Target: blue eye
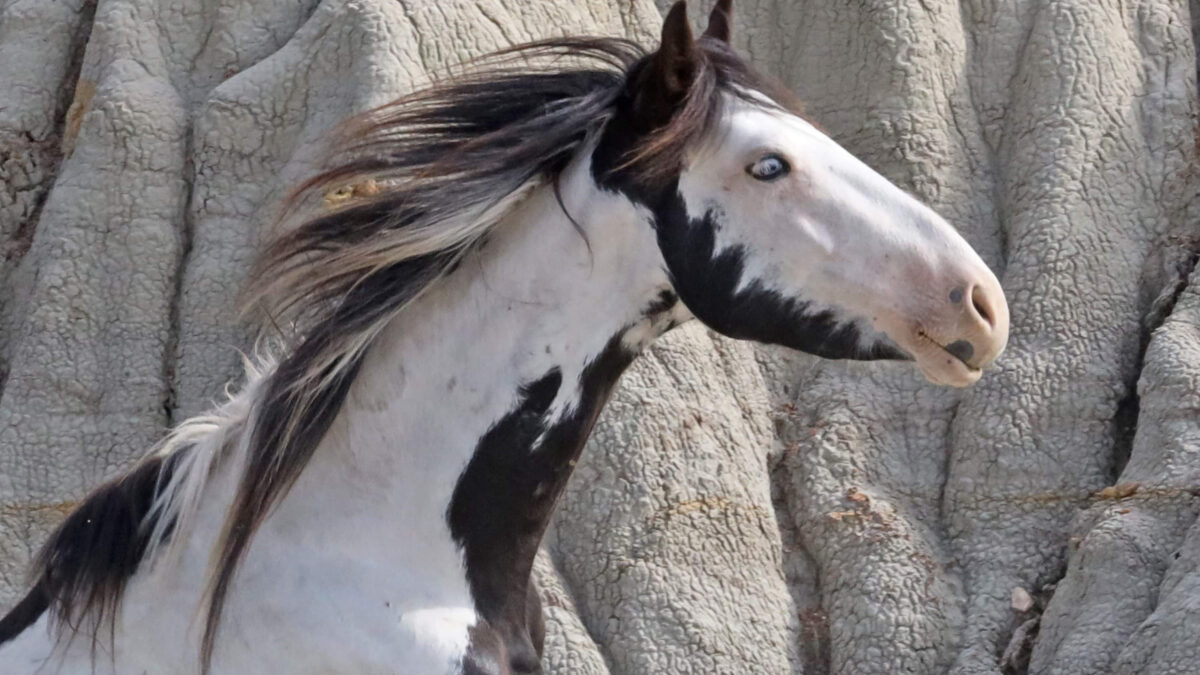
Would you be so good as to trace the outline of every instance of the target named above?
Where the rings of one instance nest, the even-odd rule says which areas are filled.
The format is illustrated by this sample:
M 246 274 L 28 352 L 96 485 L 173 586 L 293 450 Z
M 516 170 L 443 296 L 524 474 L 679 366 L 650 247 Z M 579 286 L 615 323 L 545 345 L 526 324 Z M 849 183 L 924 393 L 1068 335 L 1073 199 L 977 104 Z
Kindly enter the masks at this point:
M 768 154 L 746 168 L 747 173 L 756 179 L 762 181 L 772 181 L 786 175 L 790 172 L 790 166 L 786 160 L 776 154 Z

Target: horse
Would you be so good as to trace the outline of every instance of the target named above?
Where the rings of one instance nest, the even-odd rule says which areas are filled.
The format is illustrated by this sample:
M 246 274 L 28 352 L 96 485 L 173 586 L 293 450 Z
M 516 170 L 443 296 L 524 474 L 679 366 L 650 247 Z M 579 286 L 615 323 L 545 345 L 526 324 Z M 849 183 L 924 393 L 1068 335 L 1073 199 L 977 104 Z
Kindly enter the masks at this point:
M 842 148 L 810 122 L 791 93 L 755 71 L 730 47 L 731 1 L 718 0 L 700 37 L 694 36 L 681 1 L 669 9 L 656 51 L 613 38 L 562 38 L 514 47 L 476 61 L 462 72 L 344 123 L 324 169 L 298 187 L 283 209 L 296 221 L 268 245 L 250 277 L 246 301 L 283 325 L 277 346 L 248 357 L 245 386 L 207 414 L 182 422 L 134 468 L 96 490 L 54 531 L 35 561 L 28 593 L 0 622 L 0 673 L 448 673 L 502 675 L 539 672 L 545 624 L 531 569 L 543 533 L 594 423 L 622 372 L 657 337 L 692 318 L 726 337 L 784 346 L 828 359 L 909 360 L 932 383 L 965 387 L 1005 349 L 1009 311 L 998 279 L 950 224 Z

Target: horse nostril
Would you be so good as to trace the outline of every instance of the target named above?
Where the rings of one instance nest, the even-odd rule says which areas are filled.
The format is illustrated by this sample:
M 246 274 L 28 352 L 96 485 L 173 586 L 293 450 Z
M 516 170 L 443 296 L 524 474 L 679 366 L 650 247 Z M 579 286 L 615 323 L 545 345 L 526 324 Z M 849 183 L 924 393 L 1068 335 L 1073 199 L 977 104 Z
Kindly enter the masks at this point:
M 994 312 L 992 311 L 987 297 L 981 287 L 976 285 L 971 288 L 971 299 L 974 310 L 982 320 L 986 323 L 989 328 L 994 328 L 995 324 Z

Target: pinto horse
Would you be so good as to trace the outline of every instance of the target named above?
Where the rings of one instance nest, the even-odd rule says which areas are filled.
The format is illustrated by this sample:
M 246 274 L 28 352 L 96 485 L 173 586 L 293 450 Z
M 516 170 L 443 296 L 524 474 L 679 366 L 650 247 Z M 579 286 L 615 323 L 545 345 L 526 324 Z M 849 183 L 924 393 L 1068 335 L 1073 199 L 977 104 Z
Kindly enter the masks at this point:
M 593 424 L 622 372 L 653 339 L 692 318 L 729 337 L 782 345 L 830 359 L 908 359 L 934 383 L 961 386 L 974 382 L 1006 345 L 1009 313 L 999 282 L 970 246 L 939 216 L 861 162 L 805 120 L 790 93 L 758 74 L 729 47 L 731 2 L 719 1 L 699 39 L 691 32 L 682 1 L 670 10 L 654 53 L 617 39 L 571 38 L 524 45 L 484 58 L 457 76 L 367 113 L 345 125 L 326 170 L 298 188 L 290 211 L 299 221 L 269 246 L 251 279 L 250 302 L 292 329 L 277 351 L 251 359 L 244 388 L 207 415 L 184 421 L 136 467 L 91 494 L 52 535 L 37 560 L 28 594 L 0 623 L 0 673 L 203 673 L 511 674 L 539 672 L 544 628 L 531 568 L 541 537 Z M 368 181 L 377 187 L 324 206 L 316 197 Z

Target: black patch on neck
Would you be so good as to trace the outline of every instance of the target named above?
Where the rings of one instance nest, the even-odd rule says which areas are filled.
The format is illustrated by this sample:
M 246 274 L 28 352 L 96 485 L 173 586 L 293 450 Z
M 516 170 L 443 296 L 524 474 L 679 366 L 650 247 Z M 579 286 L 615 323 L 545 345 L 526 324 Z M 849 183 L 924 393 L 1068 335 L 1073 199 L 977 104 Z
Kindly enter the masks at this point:
M 538 379 L 521 387 L 517 406 L 485 432 L 455 489 L 446 514 L 453 538 L 463 547 L 469 585 L 481 621 L 473 628 L 469 650 L 463 661 L 464 673 L 487 675 L 539 672 L 543 633 L 540 605 L 530 578 L 533 560 L 551 514 L 601 410 L 620 375 L 634 358 L 622 348 L 619 333 L 585 368 L 578 383 L 580 394 L 576 406 L 555 422 L 547 419 L 547 413 L 562 385 L 562 374 L 556 367 Z
M 42 613 L 51 608 L 61 628 L 69 628 L 73 632 L 85 627 L 91 631 L 94 645 L 105 622 L 113 620 L 126 583 L 142 562 L 155 522 L 148 514 L 162 487 L 170 481 L 180 460 L 191 448 L 187 446 L 166 457 L 150 457 L 124 475 L 101 486 L 82 502 L 55 531 L 39 553 L 35 566 L 38 582 L 18 605 L 0 620 L 0 644 L 12 639 L 38 620 Z

